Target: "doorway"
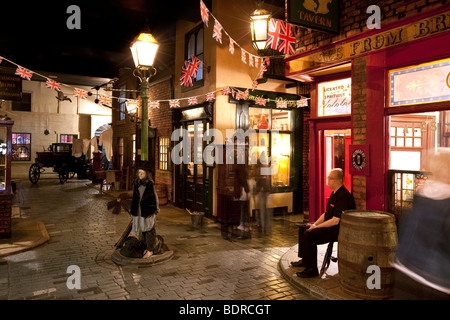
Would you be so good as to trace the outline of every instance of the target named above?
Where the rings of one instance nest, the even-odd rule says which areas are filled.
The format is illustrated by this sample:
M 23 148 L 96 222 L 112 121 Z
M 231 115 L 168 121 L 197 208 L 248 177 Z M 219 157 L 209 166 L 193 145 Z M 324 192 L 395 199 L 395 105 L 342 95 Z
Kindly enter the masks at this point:
M 321 154 L 320 161 L 320 180 L 319 184 L 320 194 L 320 199 L 321 199 L 319 208 L 321 213 L 325 212 L 328 200 L 331 195 L 333 190 L 326 185 L 327 177 L 330 171 L 335 168 L 339 168 L 343 170 L 344 174 L 344 185 L 351 193 L 351 176 L 348 169 L 349 157 L 349 147 L 351 143 L 351 129 L 339 129 L 337 130 L 319 130 L 320 144 L 319 149 Z

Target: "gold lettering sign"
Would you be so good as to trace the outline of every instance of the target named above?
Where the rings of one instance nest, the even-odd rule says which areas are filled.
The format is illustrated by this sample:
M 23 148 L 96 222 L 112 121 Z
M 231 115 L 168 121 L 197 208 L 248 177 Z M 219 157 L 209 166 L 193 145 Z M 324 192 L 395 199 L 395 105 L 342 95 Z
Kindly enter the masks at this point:
M 300 57 L 294 60 L 288 61 L 289 73 L 296 73 L 328 64 L 350 59 L 361 55 L 405 43 L 449 30 L 450 28 L 450 11 L 449 11 L 400 27 L 396 28 L 368 37 L 357 40 L 339 44 L 332 48 Z

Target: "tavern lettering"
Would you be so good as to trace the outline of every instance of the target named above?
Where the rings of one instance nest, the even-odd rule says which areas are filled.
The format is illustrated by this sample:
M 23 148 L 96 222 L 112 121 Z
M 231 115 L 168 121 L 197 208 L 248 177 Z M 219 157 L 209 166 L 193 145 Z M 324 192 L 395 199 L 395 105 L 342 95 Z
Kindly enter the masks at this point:
M 318 15 L 300 11 L 299 14 L 300 12 L 299 18 L 304 21 L 317 24 L 318 25 L 327 26 L 325 27 L 331 28 L 332 26 L 332 20 L 327 18 L 322 17 Z

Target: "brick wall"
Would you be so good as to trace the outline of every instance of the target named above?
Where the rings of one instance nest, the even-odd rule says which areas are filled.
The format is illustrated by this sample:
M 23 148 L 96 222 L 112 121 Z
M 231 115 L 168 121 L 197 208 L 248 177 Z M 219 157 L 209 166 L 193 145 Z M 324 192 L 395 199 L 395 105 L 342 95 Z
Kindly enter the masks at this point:
M 352 138 L 352 144 L 359 145 L 366 144 L 366 131 L 367 95 L 366 88 L 367 84 L 366 65 L 367 60 L 366 57 L 361 57 L 353 60 L 352 71 L 352 96 L 353 106 L 352 117 L 353 121 Z M 366 210 L 366 177 L 356 175 L 352 176 L 353 182 L 353 187 L 352 192 L 355 199 L 356 208 L 360 210 Z
M 168 200 L 172 202 L 173 186 L 172 171 L 169 157 L 169 170 L 159 170 L 159 137 L 167 137 L 170 139 L 172 132 L 172 113 L 168 102 L 160 102 L 160 108 L 151 110 L 149 112 L 149 117 L 152 127 L 156 128 L 155 163 L 155 179 L 157 184 L 164 184 L 167 186 L 168 196 Z M 172 77 L 162 80 L 155 85 L 151 85 L 149 92 L 149 100 L 167 100 L 172 99 Z
M 365 12 L 370 5 L 379 5 L 381 13 L 381 28 L 385 25 L 402 19 L 440 6 L 447 3 L 447 0 L 423 0 L 417 1 L 403 0 L 397 1 L 393 0 L 367 1 L 352 0 L 350 1 L 339 1 L 340 5 L 340 33 L 335 35 L 324 32 L 309 30 L 302 27 L 297 36 L 296 53 L 307 51 L 356 35 L 368 30 L 367 25 L 367 19 L 372 15 Z

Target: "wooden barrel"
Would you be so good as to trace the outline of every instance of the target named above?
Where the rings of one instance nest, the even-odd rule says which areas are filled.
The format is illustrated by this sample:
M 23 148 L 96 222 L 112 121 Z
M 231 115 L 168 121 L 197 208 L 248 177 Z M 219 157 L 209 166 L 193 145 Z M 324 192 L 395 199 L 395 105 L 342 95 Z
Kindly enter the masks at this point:
M 394 268 L 390 265 L 394 258 L 397 245 L 397 230 L 395 220 L 395 216 L 389 213 L 370 210 L 365 211 L 357 210 L 349 210 L 342 213 L 338 242 L 338 265 L 341 289 L 345 292 L 353 296 L 364 299 L 387 299 L 392 296 L 394 281 Z
M 168 201 L 168 197 L 167 186 L 164 184 L 155 184 L 155 189 L 158 197 L 159 203 L 159 205 L 167 205 Z

